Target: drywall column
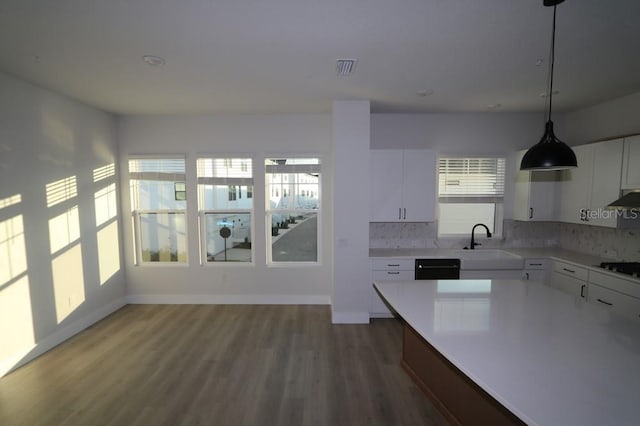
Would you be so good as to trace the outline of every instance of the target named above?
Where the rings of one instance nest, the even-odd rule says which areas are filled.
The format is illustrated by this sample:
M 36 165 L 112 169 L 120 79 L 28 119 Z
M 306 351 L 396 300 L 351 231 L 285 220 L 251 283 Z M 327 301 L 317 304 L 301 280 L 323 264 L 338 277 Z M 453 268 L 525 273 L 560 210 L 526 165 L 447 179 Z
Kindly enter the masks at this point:
M 369 323 L 370 269 L 368 254 L 369 238 L 368 209 L 369 203 L 369 185 L 370 101 L 334 101 L 332 113 L 332 135 L 334 163 L 334 207 L 333 211 L 334 237 L 333 261 L 334 265 L 332 296 L 332 323 Z

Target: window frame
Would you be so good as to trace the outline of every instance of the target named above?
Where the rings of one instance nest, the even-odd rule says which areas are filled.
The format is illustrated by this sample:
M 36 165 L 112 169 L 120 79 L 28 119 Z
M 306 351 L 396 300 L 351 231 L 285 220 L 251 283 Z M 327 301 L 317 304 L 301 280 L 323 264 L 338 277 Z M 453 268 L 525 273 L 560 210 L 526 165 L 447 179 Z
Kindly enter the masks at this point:
M 255 232 L 256 228 L 256 207 L 253 195 L 255 184 L 255 164 L 256 160 L 254 156 L 241 153 L 202 153 L 197 155 L 195 163 L 196 171 L 196 180 L 198 219 L 199 257 L 201 266 L 210 267 L 236 267 L 251 266 L 256 264 Z M 249 225 L 250 241 L 251 245 L 250 252 L 250 261 L 209 261 L 208 256 L 206 216 L 209 214 L 221 214 L 225 215 L 242 214 L 249 214 L 251 218 Z M 202 186 L 215 184 L 201 183 L 201 179 L 217 179 L 214 177 L 200 176 L 200 160 L 221 160 L 224 168 L 232 168 L 234 159 L 240 161 L 239 168 L 241 172 L 250 173 L 251 177 L 228 177 L 223 179 L 230 181 L 227 186 L 228 196 L 224 198 L 229 202 L 243 200 L 251 202 L 251 208 L 210 209 L 201 204 L 202 200 Z M 247 193 L 252 188 L 252 197 L 241 197 L 242 186 L 247 187 Z M 232 187 L 234 196 L 232 197 Z
M 323 263 L 322 249 L 323 245 L 322 230 L 323 224 L 323 200 L 322 196 L 323 192 L 323 166 L 325 163 L 325 157 L 317 153 L 297 154 L 288 154 L 267 154 L 263 158 L 264 198 L 265 250 L 267 267 L 276 267 L 293 268 L 300 267 L 321 266 Z M 284 209 L 276 209 L 270 207 L 271 196 L 271 189 L 268 183 L 268 176 L 270 173 L 267 167 L 267 161 L 282 159 L 302 160 L 305 159 L 317 160 L 317 164 L 301 165 L 303 169 L 306 166 L 314 166 L 317 174 L 317 208 L 313 209 L 288 208 Z M 273 261 L 272 221 L 271 215 L 289 212 L 305 213 L 315 213 L 317 222 L 316 225 L 316 261 Z M 292 195 L 298 197 L 300 194 L 294 189 L 291 195 L 287 190 L 287 196 Z M 276 188 L 276 197 L 284 197 L 284 192 L 280 193 Z M 288 176 L 283 176 L 283 183 L 292 184 L 288 180 Z M 293 172 L 297 174 L 305 172 L 301 170 Z M 293 185 L 300 185 L 296 181 Z
M 140 194 L 133 194 L 133 181 L 146 180 L 133 177 L 137 172 L 131 172 L 131 161 L 148 160 L 181 160 L 184 164 L 184 173 L 174 173 L 173 180 L 156 179 L 161 182 L 172 182 L 175 189 L 175 184 L 179 182 L 185 184 L 185 189 L 188 189 L 186 177 L 187 173 L 188 163 L 186 156 L 183 154 L 179 154 L 157 155 L 159 154 L 145 155 L 141 154 L 127 156 L 127 175 L 129 192 L 131 216 L 131 221 L 133 237 L 133 251 L 134 257 L 133 262 L 135 266 L 154 267 L 188 267 L 191 261 L 191 257 L 189 253 L 189 203 L 187 199 L 178 201 L 183 201 L 185 205 L 183 210 L 177 209 L 138 209 L 134 198 L 138 198 Z M 143 256 L 141 214 L 179 214 L 183 215 L 184 225 L 184 236 L 185 240 L 184 247 L 184 251 L 186 258 L 184 262 L 179 261 L 144 261 Z M 176 195 L 176 191 L 173 191 L 175 200 Z
M 438 189 L 437 194 L 437 216 L 438 218 L 436 235 L 438 239 L 456 239 L 470 237 L 471 228 L 463 232 L 455 233 L 440 233 L 440 204 L 494 204 L 494 212 L 492 222 L 492 238 L 502 238 L 503 234 L 504 208 L 506 177 L 506 156 L 502 155 L 453 155 L 440 155 L 438 159 L 437 180 Z M 490 159 L 496 161 L 496 175 L 502 175 L 503 180 L 501 194 L 475 194 L 470 193 L 457 195 L 440 195 L 441 184 L 440 161 L 444 159 L 451 160 L 467 160 L 471 163 L 473 160 Z M 478 169 L 478 165 L 468 164 L 467 170 Z M 491 227 L 489 223 L 485 224 Z

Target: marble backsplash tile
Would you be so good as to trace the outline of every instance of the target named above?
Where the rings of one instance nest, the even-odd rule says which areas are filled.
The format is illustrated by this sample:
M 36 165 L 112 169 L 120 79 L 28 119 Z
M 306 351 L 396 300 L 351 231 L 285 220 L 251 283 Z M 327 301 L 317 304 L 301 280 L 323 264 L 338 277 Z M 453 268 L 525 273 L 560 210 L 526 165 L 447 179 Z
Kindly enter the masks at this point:
M 492 248 L 557 247 L 621 261 L 640 261 L 640 229 L 615 229 L 592 226 L 554 222 L 524 222 L 504 220 L 503 238 L 497 238 L 481 240 L 483 247 Z M 461 248 L 469 244 L 469 237 L 457 238 L 437 239 L 436 223 L 370 223 L 370 248 Z

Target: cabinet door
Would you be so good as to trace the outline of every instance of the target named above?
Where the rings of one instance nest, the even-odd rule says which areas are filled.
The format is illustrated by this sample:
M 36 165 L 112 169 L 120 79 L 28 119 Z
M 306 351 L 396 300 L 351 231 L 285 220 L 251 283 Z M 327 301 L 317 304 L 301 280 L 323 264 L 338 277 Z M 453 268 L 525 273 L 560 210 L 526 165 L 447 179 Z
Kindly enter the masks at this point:
M 589 200 L 588 212 L 586 218 L 588 224 L 615 228 L 617 224 L 617 218 L 613 211 L 606 209 L 606 205 L 619 198 L 620 192 L 620 172 L 622 165 L 623 139 L 609 141 L 592 144 L 594 157 L 591 190 Z
M 556 191 L 560 181 L 558 172 L 523 171 L 519 169 L 520 163 L 526 151 L 526 149 L 517 153 L 516 158 L 516 165 L 517 169 L 515 182 L 514 205 L 514 219 L 522 221 L 542 221 L 557 220 L 557 214 Z
M 371 189 L 370 195 L 369 216 L 371 222 L 396 222 L 401 220 L 402 206 L 403 160 L 403 152 L 400 150 L 370 150 L 370 157 Z
M 624 158 L 623 162 L 622 185 L 621 185 L 623 189 L 640 189 L 640 135 L 629 137 L 624 139 Z
M 528 269 L 523 271 L 523 279 L 527 281 L 534 281 L 542 283 L 546 283 L 546 271 L 544 270 L 532 269 Z
M 590 192 L 593 169 L 593 149 L 591 145 L 581 145 L 573 148 L 577 158 L 578 166 L 577 168 L 562 171 L 560 175 L 561 180 L 560 185 L 560 200 L 559 219 L 563 222 L 583 224 L 586 223 L 582 212 L 588 208 L 588 197 Z
M 586 281 L 580 280 L 576 278 L 569 276 L 556 272 L 552 272 L 551 277 L 549 284 L 551 286 L 567 293 L 578 297 L 585 298 L 587 297 L 587 285 Z
M 436 187 L 436 155 L 434 151 L 430 150 L 406 150 L 403 154 L 403 181 L 402 198 L 403 202 L 402 219 L 408 221 L 433 221 L 435 217 Z
M 514 195 L 513 216 L 515 220 L 524 221 L 532 220 L 533 216 L 532 213 L 530 200 L 531 180 L 531 172 L 527 171 L 519 170 L 521 161 L 526 151 L 519 151 L 516 155 L 516 175 L 514 185 Z

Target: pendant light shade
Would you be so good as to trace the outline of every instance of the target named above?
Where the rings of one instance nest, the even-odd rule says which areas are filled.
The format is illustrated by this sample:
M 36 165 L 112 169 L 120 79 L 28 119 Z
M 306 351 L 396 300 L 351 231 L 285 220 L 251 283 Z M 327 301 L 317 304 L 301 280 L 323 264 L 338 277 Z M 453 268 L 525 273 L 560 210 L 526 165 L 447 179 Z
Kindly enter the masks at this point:
M 527 151 L 521 162 L 520 170 L 560 170 L 577 167 L 577 160 L 574 152 L 568 145 L 561 141 L 555 136 L 553 128 L 553 123 L 550 119 L 546 124 L 544 133 L 539 142 Z
M 554 134 L 553 125 L 551 118 L 553 87 L 553 78 L 555 50 L 556 5 L 565 0 L 543 0 L 544 6 L 554 6 L 551 51 L 551 57 L 548 94 L 549 99 L 548 115 L 543 136 L 538 143 L 529 149 L 524 156 L 521 162 L 520 170 L 531 170 L 546 171 L 561 170 L 577 167 L 577 160 L 574 152 L 568 145 L 558 139 Z

